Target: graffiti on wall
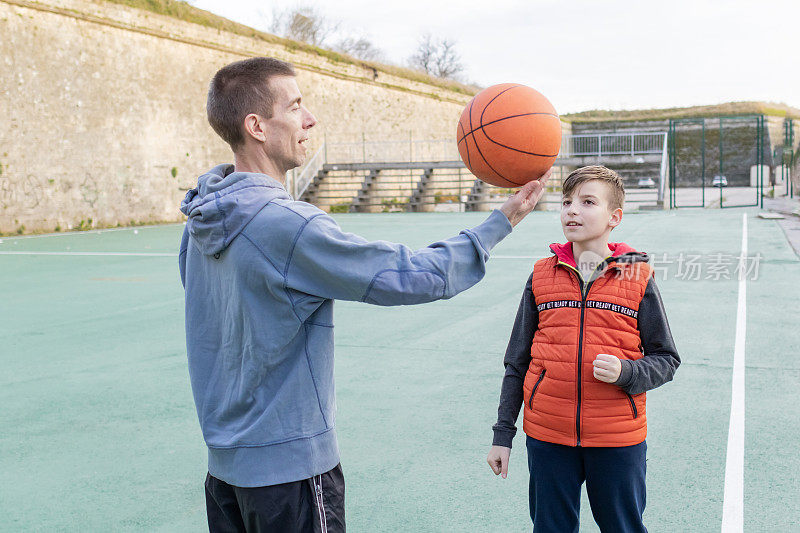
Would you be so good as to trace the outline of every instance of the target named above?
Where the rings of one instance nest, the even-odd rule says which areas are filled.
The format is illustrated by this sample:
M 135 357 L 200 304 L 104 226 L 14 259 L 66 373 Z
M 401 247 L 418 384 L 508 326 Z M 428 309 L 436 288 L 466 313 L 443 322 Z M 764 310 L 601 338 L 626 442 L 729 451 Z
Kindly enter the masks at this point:
M 0 175 L 0 209 L 18 211 L 25 211 L 37 208 L 44 200 L 46 193 L 46 188 L 48 181 L 44 178 L 29 174 L 20 179 L 11 177 L 6 175 Z

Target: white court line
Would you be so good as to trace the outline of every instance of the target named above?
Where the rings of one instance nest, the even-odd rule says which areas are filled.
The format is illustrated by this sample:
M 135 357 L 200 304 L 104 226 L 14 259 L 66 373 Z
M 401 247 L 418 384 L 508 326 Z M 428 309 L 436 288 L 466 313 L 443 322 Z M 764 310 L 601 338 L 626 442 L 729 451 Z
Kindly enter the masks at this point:
M 746 323 L 746 267 L 745 263 L 747 254 L 747 215 L 743 214 L 742 247 L 739 266 L 739 278 L 737 314 L 732 379 L 731 405 L 726 460 L 722 522 L 721 527 L 722 533 L 739 533 L 743 531 L 743 476 L 745 425 L 745 345 Z
M 93 230 L 77 231 L 70 231 L 32 235 L 17 236 L 9 235 L 4 237 L 0 237 L 0 241 L 4 240 L 9 242 L 18 240 L 37 239 L 52 237 L 60 237 L 82 235 L 93 235 L 113 232 L 141 230 L 148 229 L 166 227 L 177 225 L 185 225 L 185 223 L 177 222 L 178 223 L 154 224 L 139 226 L 131 226 L 116 228 L 104 228 Z
M 113 256 L 138 257 L 177 257 L 177 253 L 150 253 L 128 252 L 53 252 L 31 251 L 0 251 L 0 255 L 22 255 L 26 256 L 30 255 L 39 256 Z
M 66 251 L 60 252 L 32 251 L 4 251 L 0 250 L 0 255 L 31 255 L 54 256 L 111 256 L 154 257 L 176 257 L 177 253 L 150 253 L 128 252 L 70 252 Z M 535 261 L 544 257 L 524 256 L 499 256 L 489 256 L 493 259 L 518 259 Z

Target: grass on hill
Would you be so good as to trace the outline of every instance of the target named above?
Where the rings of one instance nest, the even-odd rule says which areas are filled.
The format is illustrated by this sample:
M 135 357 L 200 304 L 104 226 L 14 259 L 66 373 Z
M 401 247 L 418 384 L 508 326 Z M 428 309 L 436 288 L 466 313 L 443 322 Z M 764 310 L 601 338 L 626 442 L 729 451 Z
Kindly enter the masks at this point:
M 561 115 L 562 119 L 568 122 L 579 123 L 621 121 L 659 120 L 670 119 L 735 115 L 733 116 L 755 114 L 800 119 L 800 109 L 780 103 L 746 101 L 744 102 L 734 102 L 712 105 L 675 108 L 636 110 L 594 110 Z
M 464 84 L 451 80 L 437 78 L 416 70 L 374 62 L 361 60 L 335 51 L 280 37 L 235 22 L 198 8 L 180 0 L 105 0 L 112 3 L 119 4 L 147 11 L 231 33 L 261 40 L 273 44 L 282 45 L 291 51 L 301 51 L 323 57 L 338 63 L 349 64 L 370 68 L 391 75 L 437 87 L 454 92 L 471 96 L 477 93 L 480 89 L 474 86 Z

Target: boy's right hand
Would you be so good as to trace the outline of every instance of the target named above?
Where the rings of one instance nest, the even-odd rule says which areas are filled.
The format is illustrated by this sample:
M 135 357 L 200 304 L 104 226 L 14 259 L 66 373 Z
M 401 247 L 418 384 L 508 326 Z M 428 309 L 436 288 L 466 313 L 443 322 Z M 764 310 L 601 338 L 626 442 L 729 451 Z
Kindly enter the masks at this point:
M 488 455 L 487 461 L 495 475 L 501 475 L 504 479 L 507 477 L 509 460 L 511 448 L 500 446 L 492 446 Z

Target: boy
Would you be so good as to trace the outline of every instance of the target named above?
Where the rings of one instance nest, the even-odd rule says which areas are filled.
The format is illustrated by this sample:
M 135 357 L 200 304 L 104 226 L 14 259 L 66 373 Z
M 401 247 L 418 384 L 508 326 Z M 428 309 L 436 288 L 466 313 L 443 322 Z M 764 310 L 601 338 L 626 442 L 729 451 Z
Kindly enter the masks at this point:
M 647 257 L 623 243 L 608 243 L 610 233 L 622 221 L 624 190 L 620 176 L 604 166 L 587 166 L 573 171 L 563 183 L 561 225 L 568 243 L 549 246 L 554 256 L 537 261 L 525 288 L 504 360 L 505 370 L 492 448 L 487 459 L 495 474 L 507 475 L 510 450 L 520 406 L 524 402 L 524 419 L 530 475 L 529 496 L 530 513 L 536 533 L 578 532 L 580 492 L 584 479 L 594 519 L 603 532 L 647 532 L 641 518 L 645 507 L 646 431 L 645 392 L 671 380 L 680 362 Z

